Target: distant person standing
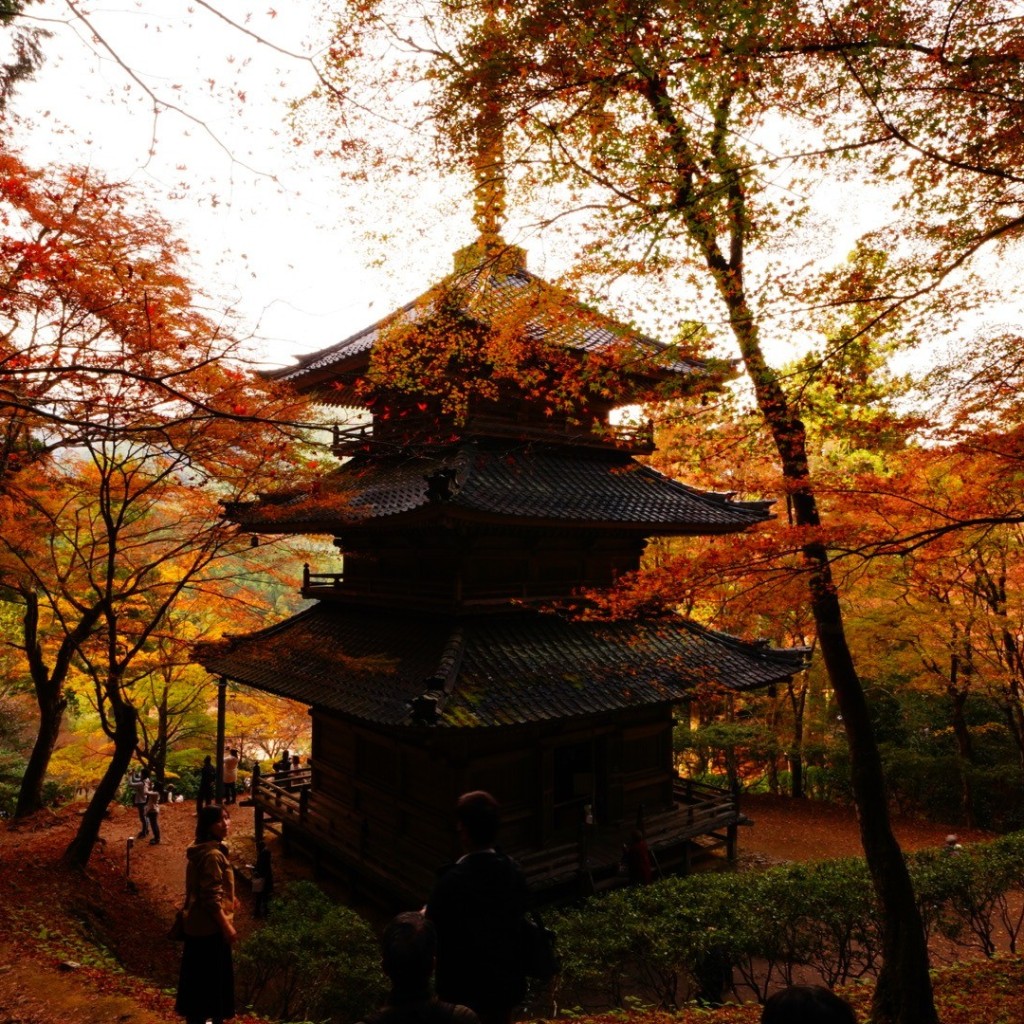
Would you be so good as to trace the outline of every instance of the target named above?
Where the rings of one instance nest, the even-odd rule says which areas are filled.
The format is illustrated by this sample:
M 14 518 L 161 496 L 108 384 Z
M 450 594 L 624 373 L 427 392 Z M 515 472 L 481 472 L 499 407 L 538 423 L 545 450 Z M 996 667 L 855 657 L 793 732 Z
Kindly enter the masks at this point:
M 161 837 L 159 822 L 160 814 L 160 805 L 162 794 L 162 787 L 157 783 L 147 793 L 146 815 L 152 834 L 150 845 L 160 845 Z
M 456 863 L 443 869 L 424 911 L 438 932 L 436 987 L 439 999 L 470 1007 L 484 1024 L 509 1024 L 513 1009 L 524 997 L 526 985 L 521 956 L 523 923 L 527 899 L 526 883 L 516 863 L 495 848 L 500 820 L 498 803 L 488 792 L 476 791 L 460 796 L 456 808 L 457 829 L 464 854 Z
M 199 787 L 197 797 L 197 813 L 204 807 L 214 803 L 214 789 L 217 773 L 212 763 L 212 757 L 207 755 L 200 770 Z
M 140 830 L 136 838 L 143 838 L 148 835 L 147 802 L 150 787 L 149 778 L 150 773 L 148 768 L 142 768 L 140 772 L 132 777 L 129 783 L 132 795 L 132 803 L 138 814 L 140 822 Z
M 291 768 L 291 760 L 289 751 L 285 748 L 279 761 L 275 762 L 273 766 L 275 775 L 284 775 L 290 772 Z
M 252 887 L 254 898 L 253 916 L 258 918 L 267 916 L 269 909 L 269 902 L 273 892 L 274 879 L 271 852 L 262 839 L 256 841 L 257 854 L 252 875 L 253 880 Z
M 238 749 L 231 748 L 228 755 L 223 758 L 222 775 L 224 786 L 224 802 L 228 804 L 235 804 L 237 796 L 237 778 L 239 763 Z
M 650 884 L 653 876 L 651 852 L 641 830 L 637 829 L 631 833 L 630 841 L 623 849 L 623 862 L 626 868 L 630 885 L 637 886 Z

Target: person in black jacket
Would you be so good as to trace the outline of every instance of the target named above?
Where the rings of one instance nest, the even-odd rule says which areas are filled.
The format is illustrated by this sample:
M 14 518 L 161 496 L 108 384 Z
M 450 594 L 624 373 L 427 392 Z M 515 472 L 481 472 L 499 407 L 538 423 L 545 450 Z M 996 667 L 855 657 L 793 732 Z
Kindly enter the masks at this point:
M 200 770 L 197 797 L 197 814 L 205 807 L 213 804 L 217 770 L 213 765 L 211 755 L 206 755 Z
M 254 898 L 253 916 L 257 918 L 266 917 L 269 911 L 270 898 L 273 894 L 274 883 L 272 859 L 270 850 L 263 840 L 256 840 L 257 855 L 253 866 L 252 879 L 252 890 Z
M 523 924 L 527 898 L 525 879 L 516 864 L 495 847 L 500 819 L 498 804 L 488 792 L 474 791 L 460 796 L 456 809 L 457 828 L 464 854 L 456 863 L 443 869 L 426 906 L 425 915 L 435 925 L 438 937 L 436 987 L 440 1000 L 466 1005 L 476 1012 L 482 1024 L 509 1024 L 513 1008 L 525 997 L 526 985 L 522 953 Z
M 855 1013 L 849 1003 L 823 986 L 810 986 L 794 985 L 773 994 L 764 1004 L 761 1020 L 762 1024 L 857 1024 Z
M 437 942 L 435 926 L 418 912 L 407 912 L 397 916 L 385 928 L 381 941 L 382 967 L 392 986 L 387 1002 L 381 1010 L 366 1017 L 363 1024 L 479 1024 L 476 1014 L 466 1006 L 441 1001 L 431 992 L 431 978 L 435 967 Z

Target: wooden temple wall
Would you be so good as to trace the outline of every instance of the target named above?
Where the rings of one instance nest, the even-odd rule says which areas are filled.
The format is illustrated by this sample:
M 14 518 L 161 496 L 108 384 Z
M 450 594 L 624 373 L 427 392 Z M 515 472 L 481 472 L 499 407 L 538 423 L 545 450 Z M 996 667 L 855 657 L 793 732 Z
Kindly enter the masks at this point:
M 309 810 L 316 826 L 373 871 L 384 870 L 400 879 L 405 890 L 427 896 L 438 867 L 460 855 L 454 820 L 454 805 L 459 794 L 472 789 L 488 789 L 502 802 L 502 847 L 520 854 L 575 842 L 579 838 L 587 807 L 598 830 L 627 837 L 641 806 L 650 814 L 672 805 L 671 708 L 657 705 L 581 720 L 564 720 L 499 729 L 399 729 L 392 732 L 368 728 L 319 709 L 313 709 L 313 774 Z

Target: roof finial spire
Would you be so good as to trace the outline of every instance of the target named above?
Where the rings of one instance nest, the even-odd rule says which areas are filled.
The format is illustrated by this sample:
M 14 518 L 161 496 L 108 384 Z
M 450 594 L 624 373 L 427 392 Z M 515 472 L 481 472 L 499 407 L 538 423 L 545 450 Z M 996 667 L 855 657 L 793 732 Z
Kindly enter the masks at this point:
M 502 52 L 500 31 L 493 1 L 488 6 L 481 30 L 479 107 L 474 125 L 476 150 L 473 165 L 475 182 L 474 223 L 484 244 L 500 242 L 500 234 L 505 218 L 506 196 L 503 111 L 499 85 L 500 69 L 496 61 Z

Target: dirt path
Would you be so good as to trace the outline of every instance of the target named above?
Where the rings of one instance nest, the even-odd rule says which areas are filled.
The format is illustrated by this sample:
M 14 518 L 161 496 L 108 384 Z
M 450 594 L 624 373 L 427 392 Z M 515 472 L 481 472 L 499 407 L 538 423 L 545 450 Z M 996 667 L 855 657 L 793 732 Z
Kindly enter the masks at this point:
M 854 809 L 810 801 L 760 794 L 744 796 L 740 807 L 755 825 L 741 829 L 739 839 L 740 861 L 771 864 L 793 861 L 808 861 L 862 855 L 858 823 Z M 905 817 L 894 817 L 893 823 L 894 832 L 904 851 L 942 845 L 947 835 L 954 831 L 962 844 L 993 838 L 992 834 L 980 830 L 952 829 L 946 825 Z
M 77 808 L 40 816 L 26 827 L 0 827 L 0 1024 L 170 1024 L 177 1021 L 169 994 L 176 979 L 179 948 L 163 938 L 182 895 L 185 849 L 192 839 L 195 821 L 193 804 L 166 805 L 161 816 L 162 841 L 158 846 L 135 838 L 139 822 L 132 809 L 113 808 L 87 875 L 71 891 L 54 889 L 68 876 L 54 872 L 53 865 L 77 825 Z M 860 854 L 856 815 L 849 809 L 767 796 L 749 796 L 742 808 L 755 824 L 740 831 L 740 862 L 751 867 Z M 946 826 L 898 818 L 894 829 L 906 850 L 941 844 L 949 830 Z M 229 844 L 237 864 L 254 860 L 252 808 L 234 806 Z M 308 862 L 298 857 L 289 857 L 271 840 L 277 879 L 312 877 Z M 102 937 L 110 948 L 106 961 L 88 964 L 81 935 Z M 243 937 L 253 929 L 247 890 L 240 886 L 242 903 L 236 921 Z M 984 833 L 960 831 L 962 843 L 986 838 Z M 82 961 L 79 967 L 62 971 L 58 965 L 65 960 Z M 64 931 L 49 909 L 60 906 Z M 142 986 L 134 976 L 152 979 L 153 985 Z M 32 936 L 31 941 L 15 941 L 17 935 Z M 121 963 L 127 974 L 110 968 Z M 128 857 L 128 837 L 134 840 Z

